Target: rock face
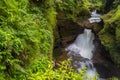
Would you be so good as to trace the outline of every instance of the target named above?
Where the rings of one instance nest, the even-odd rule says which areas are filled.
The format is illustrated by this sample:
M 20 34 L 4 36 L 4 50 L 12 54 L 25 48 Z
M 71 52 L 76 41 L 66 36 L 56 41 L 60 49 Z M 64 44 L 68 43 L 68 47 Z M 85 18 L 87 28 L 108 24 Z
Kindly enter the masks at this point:
M 64 58 L 62 60 L 66 59 L 65 58 L 65 56 L 62 56 L 67 52 L 64 52 L 65 48 L 66 47 L 75 40 L 78 35 L 79 34 L 83 32 L 84 28 L 79 25 L 75 22 L 74 22 L 71 20 L 65 19 L 65 17 L 63 13 L 62 13 L 58 15 L 57 18 L 57 26 L 54 32 L 55 32 L 54 35 L 55 33 L 54 37 L 55 36 L 54 48 L 54 52 L 53 56 L 56 56 L 54 57 L 59 56 L 61 55 L 62 57 L 60 58 Z
M 110 54 L 111 58 L 114 62 L 116 64 L 120 65 L 120 61 L 119 63 L 120 59 L 119 56 L 120 58 L 120 53 L 119 55 L 120 51 L 119 48 L 120 50 L 120 44 L 119 46 L 120 42 L 120 38 L 118 37 L 119 35 L 119 33 L 118 33 L 120 30 L 117 26 L 116 30 L 115 28 L 111 28 L 109 24 L 108 27 L 109 25 L 109 28 L 105 28 L 107 29 L 101 31 L 99 34 L 100 39 L 105 48 Z M 111 34 L 111 32 L 112 32 L 112 33 Z M 114 35 L 115 34 L 117 35 Z
M 85 28 L 94 29 L 92 30 L 96 32 L 94 33 L 97 33 L 102 29 L 104 24 L 103 19 L 101 22 L 97 23 L 90 23 L 88 20 L 88 18 L 83 19 L 85 20 L 78 20 L 77 23 L 81 26 Z
M 60 13 L 57 17 L 57 26 L 55 32 L 55 38 L 54 51 L 54 55 L 52 56 L 58 56 L 62 54 L 65 55 L 63 54 L 64 52 L 65 47 L 66 47 L 75 40 L 78 35 L 79 34 L 83 33 L 84 28 L 88 28 L 93 30 L 92 31 L 96 34 L 102 29 L 104 24 L 103 21 L 102 21 L 98 23 L 89 23 L 88 18 L 86 15 L 83 19 L 84 20 L 77 20 L 77 22 L 73 22 L 72 20 L 65 19 L 65 17 L 63 13 Z M 64 56 L 63 57 L 64 59 Z
M 104 21 L 105 23 L 104 28 L 98 33 L 100 34 L 98 34 L 101 41 L 105 48 L 110 54 L 111 58 L 114 62 L 116 64 L 120 67 L 120 57 L 119 59 L 120 55 L 120 23 L 119 25 L 120 19 L 120 13 L 119 15 L 120 11 L 120 7 L 118 5 L 118 8 L 114 10 L 111 11 L 103 16 Z
M 70 43 L 73 41 L 74 41 L 74 40 L 77 36 L 79 34 L 83 32 L 83 27 L 82 27 L 76 23 L 71 20 L 68 20 L 64 19 L 64 16 L 61 20 L 61 15 L 59 18 L 58 16 L 57 25 L 57 29 L 56 29 L 58 33 L 59 34 L 55 36 L 55 48 L 59 46 L 59 47 L 63 47 L 64 48 Z
M 88 28 L 91 29 L 96 33 L 97 33 L 102 29 L 104 24 L 102 19 L 102 21 L 101 22 L 97 23 L 98 22 L 92 23 L 91 24 L 88 20 L 88 17 L 86 16 L 81 20 L 76 20 L 78 21 L 74 22 L 73 21 L 69 19 L 70 20 L 66 19 L 65 20 L 64 13 L 63 15 L 62 13 L 58 15 L 57 18 L 57 25 L 55 33 L 55 48 L 59 46 L 63 47 L 63 48 L 67 46 L 69 43 L 73 42 L 78 35 L 78 34 L 82 33 L 84 28 Z
M 61 15 L 57 17 L 58 21 L 56 30 L 57 35 L 55 35 L 55 45 L 54 50 L 55 54 L 60 55 L 57 57 L 55 57 L 56 62 L 59 62 L 64 60 L 68 58 L 67 56 L 67 52 L 64 51 L 65 47 L 66 47 L 75 40 L 78 35 L 78 34 L 83 33 L 84 28 L 87 28 L 92 29 L 95 34 L 95 40 L 93 42 L 96 48 L 97 49 L 93 52 L 94 54 L 94 56 L 92 60 L 95 65 L 95 67 L 96 67 L 99 74 L 103 77 L 108 78 L 114 75 L 115 76 L 120 76 L 117 74 L 119 74 L 116 67 L 115 67 L 110 58 L 111 58 L 109 53 L 108 55 L 110 49 L 113 50 L 110 48 L 108 48 L 114 45 L 112 45 L 113 43 L 115 38 L 112 36 L 115 35 L 110 33 L 115 33 L 114 30 L 116 29 L 112 28 L 114 27 L 108 28 L 104 25 L 103 19 L 100 23 L 89 23 L 87 15 L 83 20 L 79 20 L 76 22 L 74 22 L 70 20 L 66 19 L 65 18 L 63 14 L 59 14 Z M 119 36 L 117 33 L 117 36 L 118 38 L 116 38 L 119 43 L 118 39 L 119 40 Z M 117 27 L 117 32 L 118 34 L 119 30 Z M 104 39 L 108 41 L 104 43 Z M 106 68 L 107 70 L 105 71 L 104 69 Z M 113 69 L 114 71 L 114 72 L 112 71 Z M 102 45 L 101 43 L 102 40 Z M 109 66 L 110 68 L 107 67 Z M 108 75 L 106 74 L 109 73 Z M 110 32 L 109 30 L 110 28 Z M 100 40 L 99 38 L 100 36 Z M 112 40 L 112 44 L 111 42 Z M 106 75 L 108 76 L 105 76 Z

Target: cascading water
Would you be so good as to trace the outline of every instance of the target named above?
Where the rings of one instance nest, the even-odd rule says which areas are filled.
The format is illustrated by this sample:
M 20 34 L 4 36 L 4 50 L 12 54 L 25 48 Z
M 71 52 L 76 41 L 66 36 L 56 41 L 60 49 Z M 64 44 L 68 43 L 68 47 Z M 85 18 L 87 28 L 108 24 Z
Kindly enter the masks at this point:
M 82 57 L 86 58 L 91 59 L 93 56 L 92 52 L 94 48 L 93 42 L 94 38 L 94 34 L 92 33 L 90 29 L 84 29 L 84 33 L 79 35 L 78 36 L 74 43 L 73 43 L 65 49 L 67 50 L 65 51 L 73 51 L 79 53 Z
M 93 52 L 95 45 L 94 47 L 93 41 L 95 38 L 94 32 L 93 34 L 92 31 L 89 29 L 84 29 L 84 33 L 83 33 L 79 35 L 78 36 L 75 41 L 64 50 L 68 51 L 68 55 L 72 60 L 72 64 L 73 68 L 77 70 L 77 72 L 79 72 L 86 67 L 87 69 L 86 74 L 89 78 L 93 78 L 96 77 L 96 73 L 97 73 L 95 68 L 94 67 L 91 58 L 92 60 L 93 55 L 92 50 Z M 101 80 L 100 78 L 99 80 Z
M 94 34 L 92 33 L 90 29 L 85 29 L 83 34 L 80 34 L 77 38 L 74 43 L 77 47 L 79 47 L 80 52 L 78 53 L 81 54 L 82 57 L 86 58 L 91 59 L 93 55 L 92 52 L 92 51 L 94 48 L 93 42 L 94 38 Z

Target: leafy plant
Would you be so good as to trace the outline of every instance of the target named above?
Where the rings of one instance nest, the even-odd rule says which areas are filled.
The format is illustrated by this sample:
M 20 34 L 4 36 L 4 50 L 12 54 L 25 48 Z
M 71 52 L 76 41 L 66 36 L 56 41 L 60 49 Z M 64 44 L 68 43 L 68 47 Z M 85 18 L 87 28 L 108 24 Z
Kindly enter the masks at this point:
M 52 80 L 70 80 L 68 79 L 72 80 L 70 79 L 75 80 L 82 80 L 86 79 L 91 80 L 96 80 L 96 78 L 92 79 L 94 78 L 91 79 L 86 77 L 87 76 L 82 76 L 85 74 L 85 70 L 83 70 L 79 73 L 76 73 L 72 67 L 70 65 L 70 59 L 64 61 L 60 64 L 58 69 L 54 69 L 53 71 L 53 63 L 52 63 L 45 59 L 48 59 L 46 58 L 44 59 L 43 57 L 42 63 L 41 62 L 40 60 L 37 64 L 34 64 L 38 66 L 39 65 L 41 66 L 38 67 L 40 71 L 30 72 L 30 75 L 28 77 L 29 80 L 47 80 L 45 79 Z M 34 65 L 34 68 L 31 68 L 30 66 L 30 70 L 35 69 L 35 67 Z M 44 67 L 44 70 L 41 65 L 45 66 L 47 67 Z M 45 63 L 44 62 L 46 63 L 46 60 L 48 64 L 43 64 Z
M 55 2 L 58 4 L 56 4 L 57 6 L 57 10 L 60 10 L 57 12 L 62 12 L 62 10 L 64 14 L 65 12 L 65 17 L 68 19 L 73 19 L 71 20 L 75 21 L 80 18 L 85 17 L 83 16 L 89 15 L 89 12 L 88 7 L 85 6 L 85 2 L 82 0 L 60 0 Z M 83 13 L 83 14 L 82 15 L 82 13 Z
M 55 18 L 56 15 L 52 16 L 53 19 L 47 19 L 49 18 L 45 16 L 45 14 L 51 15 L 55 12 L 55 8 L 54 11 L 53 9 L 51 14 L 48 13 L 47 10 L 48 9 L 44 10 L 44 5 L 40 7 L 29 5 L 29 0 L 1 0 L 0 3 L 0 25 L 0 65 L 0 75 L 5 75 L 2 77 L 0 77 L 3 80 L 2 78 L 7 79 L 12 79 L 23 78 L 22 80 L 26 77 L 25 76 L 26 72 L 25 67 L 33 63 L 33 62 L 38 56 L 40 59 L 39 55 L 46 55 L 50 57 L 51 57 L 52 53 L 53 43 L 53 29 L 55 25 L 55 22 L 51 22 L 56 19 Z M 22 75 L 23 73 L 24 75 Z M 36 63 L 37 65 L 37 62 Z

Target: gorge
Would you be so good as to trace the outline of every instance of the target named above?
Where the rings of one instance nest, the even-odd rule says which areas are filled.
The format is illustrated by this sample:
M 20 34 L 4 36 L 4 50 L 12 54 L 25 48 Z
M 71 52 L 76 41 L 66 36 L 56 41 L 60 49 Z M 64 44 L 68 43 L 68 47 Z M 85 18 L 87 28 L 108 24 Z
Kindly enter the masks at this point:
M 120 80 L 120 0 L 0 0 L 0 80 Z
M 59 59 L 60 60 L 64 60 L 65 56 L 66 56 L 72 60 L 71 62 L 71 66 L 75 69 L 76 72 L 80 72 L 82 69 L 86 68 L 86 75 L 90 78 L 96 77 L 97 80 L 107 80 L 107 79 L 115 76 L 118 77 L 120 76 L 120 74 L 119 70 L 118 70 L 116 65 L 114 65 L 114 64 L 110 58 L 110 57 L 107 51 L 105 50 L 103 45 L 102 45 L 100 40 L 98 36 L 94 30 L 94 29 L 87 26 L 83 26 L 85 27 L 83 28 L 78 29 L 82 32 L 78 32 L 81 34 L 76 33 L 79 35 L 73 38 L 75 39 L 73 39 L 69 38 L 73 41 L 69 43 L 67 43 L 66 44 L 63 40 L 64 43 L 61 43 L 65 46 L 67 44 L 66 49 L 65 47 L 65 51 L 67 51 L 67 53 L 63 53 L 63 57 L 60 59 L 59 58 L 57 59 L 59 63 Z M 97 24 L 101 22 L 92 22 L 94 23 L 90 23 L 90 25 L 93 24 Z M 97 73 L 100 76 L 96 76 Z M 103 55 L 105 54 L 107 53 L 107 55 Z M 99 27 L 101 27 L 100 25 Z M 67 42 L 67 40 L 65 41 Z M 96 13 L 95 14 L 96 16 Z M 67 55 L 64 55 L 65 54 Z

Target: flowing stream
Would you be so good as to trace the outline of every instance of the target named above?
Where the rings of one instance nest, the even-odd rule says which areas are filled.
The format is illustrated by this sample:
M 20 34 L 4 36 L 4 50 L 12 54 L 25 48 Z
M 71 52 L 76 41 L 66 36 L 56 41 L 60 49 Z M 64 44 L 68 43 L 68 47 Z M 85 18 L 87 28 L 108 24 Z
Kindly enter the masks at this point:
M 92 51 L 96 48 L 93 47 L 95 47 L 93 43 L 93 41 L 95 38 L 95 36 L 93 32 L 92 34 L 92 30 L 88 29 L 84 29 L 84 32 L 81 34 L 79 34 L 75 41 L 66 48 L 65 50 L 68 51 L 68 55 L 72 60 L 72 65 L 75 70 L 76 68 L 77 73 L 78 72 L 82 71 L 80 70 L 86 68 L 86 73 L 85 73 L 90 79 L 86 79 L 89 80 L 95 77 L 96 78 L 99 80 L 104 80 L 99 78 L 95 75 L 97 74 L 96 69 L 93 65 L 92 60 L 91 60 L 93 56 L 93 55 Z

